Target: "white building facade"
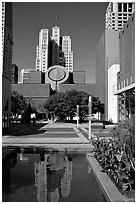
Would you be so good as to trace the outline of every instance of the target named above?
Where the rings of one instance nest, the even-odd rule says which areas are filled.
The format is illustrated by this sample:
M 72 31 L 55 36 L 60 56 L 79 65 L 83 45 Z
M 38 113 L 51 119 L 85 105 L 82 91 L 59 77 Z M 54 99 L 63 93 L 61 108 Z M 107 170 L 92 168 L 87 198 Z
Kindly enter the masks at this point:
M 36 57 L 36 71 L 39 71 L 46 72 L 48 68 L 48 53 L 49 37 L 49 30 L 47 29 L 41 29 L 39 33 L 39 45 L 37 46 Z
M 109 121 L 114 122 L 112 123 L 117 123 L 118 121 L 118 96 L 113 94 L 115 93 L 114 92 L 113 88 L 116 83 L 117 85 L 117 74 L 120 70 L 120 65 L 118 64 L 113 64 L 108 70 L 108 117 L 107 117 Z
M 106 13 L 106 29 L 111 29 L 118 30 L 123 28 L 123 27 L 130 17 L 135 10 L 135 3 L 133 2 L 110 2 L 107 8 Z
M 46 72 L 47 70 L 50 66 L 59 65 L 64 65 L 68 71 L 69 72 L 73 72 L 73 52 L 71 49 L 71 40 L 70 36 L 62 36 L 62 38 L 61 39 L 61 34 L 60 27 L 56 26 L 52 27 L 52 34 L 50 37 L 49 30 L 50 29 L 41 29 L 39 33 L 39 44 L 36 49 L 36 71 L 39 71 Z M 65 60 L 65 64 L 64 62 Z
M 30 83 L 30 71 L 32 71 L 32 69 L 22 69 L 20 73 L 20 82 L 18 83 L 21 83 L 26 84 L 27 82 L 27 84 Z
M 60 27 L 56 26 L 52 28 L 52 39 L 56 42 L 59 47 L 60 43 Z
M 105 106 L 106 120 L 111 120 L 114 122 L 118 122 L 118 97 L 115 97 L 114 94 L 113 87 L 111 86 L 114 86 L 114 80 L 117 84 L 116 80 L 117 76 L 118 65 L 119 63 L 119 72 L 121 68 L 120 60 L 121 61 L 119 45 L 119 38 L 120 40 L 119 34 L 120 32 L 129 20 L 135 10 L 135 3 L 133 2 L 110 2 L 106 10 L 105 21 L 106 36 L 105 41 L 105 45 L 106 49 L 105 56 L 106 64 L 105 62 L 106 75 L 105 73 L 106 83 L 106 88 L 105 92 L 106 96 Z M 112 75 L 114 74 L 115 76 Z
M 68 72 L 73 72 L 73 51 L 71 49 L 71 40 L 70 36 L 62 36 L 62 51 L 64 52 L 65 60 L 65 67 L 67 68 Z

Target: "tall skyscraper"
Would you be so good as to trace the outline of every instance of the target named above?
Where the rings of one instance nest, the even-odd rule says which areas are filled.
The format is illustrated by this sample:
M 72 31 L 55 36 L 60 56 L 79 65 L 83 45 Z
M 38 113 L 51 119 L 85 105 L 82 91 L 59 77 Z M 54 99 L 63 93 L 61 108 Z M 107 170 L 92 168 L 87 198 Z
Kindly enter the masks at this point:
M 44 29 L 40 30 L 39 35 L 39 45 L 37 46 L 36 55 L 36 71 L 39 71 L 46 72 L 49 67 L 56 65 L 61 65 L 65 67 L 68 71 L 69 72 L 73 72 L 73 52 L 71 49 L 71 40 L 70 36 L 60 36 L 60 27 L 56 26 L 52 27 L 52 33 L 51 37 L 49 34 L 49 30 L 48 29 Z
M 50 48 L 49 61 L 51 61 L 51 63 L 49 63 L 49 68 L 50 66 L 59 65 L 59 63 L 60 59 L 59 61 L 60 53 L 60 27 L 54 26 L 56 27 L 52 27 L 52 34 L 50 42 L 51 47 L 50 45 Z
M 47 29 L 41 29 L 39 33 L 39 45 L 37 46 L 36 57 L 36 71 L 39 71 L 46 72 L 46 71 L 48 68 L 48 53 L 49 37 L 49 30 Z
M 65 62 L 65 67 L 67 68 L 68 72 L 73 72 L 73 51 L 71 51 L 71 40 L 70 36 L 62 36 L 62 51 L 64 52 Z
M 119 34 L 120 32 L 126 24 L 132 15 L 135 9 L 135 3 L 133 2 L 110 2 L 106 10 L 105 21 L 105 31 L 102 37 L 99 42 L 98 47 L 97 53 L 96 74 L 96 92 L 97 96 L 99 96 L 101 100 L 105 105 L 105 116 L 106 120 L 112 119 L 110 117 L 110 116 L 109 112 L 113 103 L 114 100 L 109 100 L 111 99 L 107 97 L 110 95 L 110 89 L 111 91 L 113 90 L 109 87 L 112 86 L 112 81 L 113 79 L 116 83 L 116 76 L 112 76 L 115 78 L 108 78 L 110 77 L 112 73 L 116 73 L 116 70 L 118 73 L 118 67 L 120 63 L 119 41 L 120 37 Z M 113 107 L 115 110 L 118 109 L 114 103 Z M 113 96 L 116 100 L 117 96 Z
M 59 47 L 60 45 L 60 27 L 55 26 L 55 27 L 52 28 L 52 39 L 56 42 Z
M 11 77 L 12 59 L 12 53 L 13 39 L 13 35 L 12 12 L 12 3 L 10 2 L 3 2 L 2 5 L 2 105 L 3 123 L 3 127 L 2 125 L 4 132 L 7 128 L 8 129 L 9 124 L 10 110 L 10 105 L 11 87 Z
M 106 13 L 106 29 L 112 29 L 117 30 L 122 29 L 125 24 L 128 20 L 129 18 L 135 10 L 135 3 L 133 2 L 110 2 L 107 8 Z

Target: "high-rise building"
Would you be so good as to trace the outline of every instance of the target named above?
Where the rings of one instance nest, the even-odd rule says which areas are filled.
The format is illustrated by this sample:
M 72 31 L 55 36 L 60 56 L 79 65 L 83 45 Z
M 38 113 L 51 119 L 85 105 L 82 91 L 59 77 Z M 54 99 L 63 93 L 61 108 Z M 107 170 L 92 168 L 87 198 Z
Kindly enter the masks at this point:
M 52 33 L 51 37 L 50 37 L 48 29 L 44 29 L 40 30 L 39 35 L 39 45 L 37 46 L 36 55 L 36 71 L 39 71 L 46 72 L 49 67 L 56 65 L 61 65 L 65 67 L 68 71 L 69 72 L 73 72 L 73 52 L 71 49 L 71 40 L 70 36 L 60 36 L 60 27 L 56 26 L 55 26 L 53 27 L 52 28 Z
M 49 56 L 49 60 L 48 67 L 54 66 L 55 65 L 59 65 L 60 57 L 60 48 L 56 42 L 52 39 L 51 38 L 49 45 L 50 45 L 49 48 L 49 53 L 48 51 Z
M 64 52 L 65 62 L 65 67 L 67 68 L 68 72 L 73 72 L 73 51 L 71 51 L 71 40 L 70 36 L 62 36 L 62 51 Z
M 52 62 L 51 66 L 55 65 L 59 65 L 60 55 L 60 27 L 56 26 L 54 27 L 52 27 L 52 31 L 51 42 L 51 52 L 52 52 L 50 56 L 48 57 L 51 57 L 52 61 Z
M 11 87 L 11 77 L 12 59 L 12 55 L 13 37 L 13 31 L 12 12 L 12 3 L 10 2 L 3 2 L 2 5 L 2 105 L 3 123 L 3 134 L 8 130 L 10 113 L 10 105 Z
M 55 27 L 52 28 L 52 39 L 56 42 L 59 47 L 60 43 L 60 27 L 55 26 Z
M 112 85 L 112 84 L 108 77 L 110 77 L 113 73 L 117 73 L 120 62 L 120 58 L 119 41 L 119 33 L 126 24 L 126 23 L 131 16 L 135 9 L 135 3 L 133 2 L 110 2 L 106 10 L 105 21 L 105 30 L 103 35 L 99 42 L 97 50 L 96 71 L 96 93 L 104 104 L 105 106 L 105 120 L 109 120 L 111 116 L 110 117 L 109 111 L 109 107 L 111 107 L 112 103 L 111 99 L 117 98 L 116 96 L 110 97 L 110 90 L 112 91 L 109 86 Z M 115 81 L 116 83 L 116 75 L 113 79 L 113 83 Z M 115 118 L 116 120 L 116 117 L 114 117 L 111 119 Z M 109 96 L 109 101 L 108 99 Z
M 135 14 L 134 12 L 119 34 L 119 40 L 120 60 L 120 71 L 117 76 L 118 79 L 117 82 L 113 88 L 113 90 L 114 94 L 118 96 L 118 119 L 119 121 L 124 120 L 131 117 L 135 114 Z
M 12 64 L 11 75 L 11 83 L 13 84 L 17 84 L 18 82 L 18 66 L 16 64 Z
M 49 38 L 49 30 L 47 29 L 41 29 L 39 33 L 39 45 L 37 46 L 36 57 L 36 71 L 39 71 L 46 72 L 46 71 L 48 68 L 48 54 Z
M 135 10 L 135 3 L 133 2 L 110 2 L 107 8 L 106 13 L 106 29 L 111 29 L 118 30 L 123 28 L 123 27 L 130 17 Z
M 105 30 L 105 31 L 99 41 L 98 44 L 96 52 L 96 94 L 99 98 L 102 104 L 103 102 L 105 106 L 105 119 L 108 120 L 108 103 L 110 103 L 110 101 L 108 101 L 108 72 L 111 70 L 109 70 L 112 66 L 114 64 L 119 64 L 119 31 L 116 31 L 112 29 L 108 29 L 110 30 Z M 113 70 L 115 67 L 116 66 L 113 66 Z

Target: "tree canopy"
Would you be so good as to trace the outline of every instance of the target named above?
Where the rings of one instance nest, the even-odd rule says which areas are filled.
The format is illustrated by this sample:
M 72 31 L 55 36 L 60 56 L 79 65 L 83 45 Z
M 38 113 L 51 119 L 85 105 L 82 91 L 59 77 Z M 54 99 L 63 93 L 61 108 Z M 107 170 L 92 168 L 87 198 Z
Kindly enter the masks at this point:
M 16 91 L 12 90 L 14 91 L 11 91 L 11 113 L 14 115 L 18 115 L 22 113 L 22 111 L 24 111 L 27 105 L 27 101 L 24 97 L 24 96 L 20 94 Z
M 79 105 L 79 114 L 80 120 L 83 120 L 88 114 L 88 108 L 89 98 L 89 94 L 83 91 L 69 90 L 65 92 L 59 92 L 49 97 L 44 106 L 47 111 L 53 118 L 55 117 L 58 119 L 56 120 L 62 121 L 69 117 L 71 121 L 73 117 L 76 116 L 77 110 L 77 105 Z M 97 97 L 92 96 L 92 113 L 96 113 L 98 110 L 99 101 Z

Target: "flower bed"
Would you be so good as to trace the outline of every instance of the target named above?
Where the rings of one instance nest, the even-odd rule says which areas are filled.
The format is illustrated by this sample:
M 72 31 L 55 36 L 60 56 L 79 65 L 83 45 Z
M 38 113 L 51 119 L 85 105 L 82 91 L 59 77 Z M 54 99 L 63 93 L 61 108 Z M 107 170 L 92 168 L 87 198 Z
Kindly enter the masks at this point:
M 126 197 L 131 198 L 134 200 L 135 182 L 135 123 L 134 119 L 129 121 L 123 122 L 118 124 L 116 128 L 112 130 L 110 134 L 111 138 L 105 139 L 99 139 L 95 141 L 93 141 L 94 149 L 94 155 L 97 160 L 101 165 L 103 169 L 104 172 L 107 173 L 112 180 L 120 191 L 120 192 L 126 196 Z

